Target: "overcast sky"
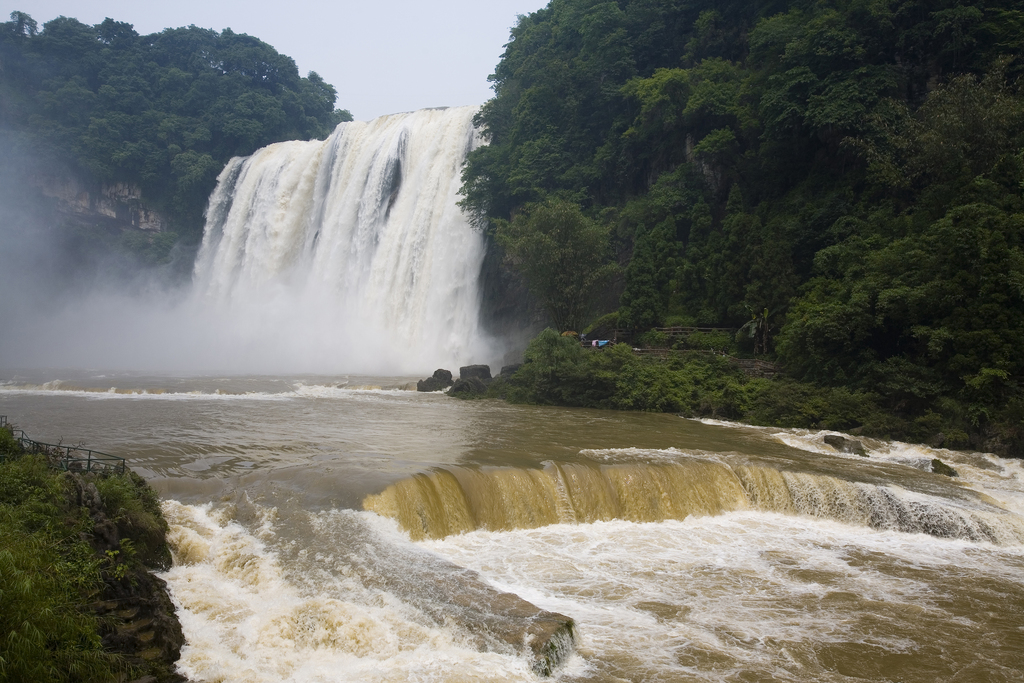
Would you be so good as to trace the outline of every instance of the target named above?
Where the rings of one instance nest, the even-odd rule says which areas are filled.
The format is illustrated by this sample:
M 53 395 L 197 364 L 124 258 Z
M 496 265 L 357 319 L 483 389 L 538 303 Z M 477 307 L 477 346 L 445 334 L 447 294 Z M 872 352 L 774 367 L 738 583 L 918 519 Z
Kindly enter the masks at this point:
M 358 121 L 427 107 L 481 104 L 493 95 L 486 77 L 493 72 L 517 17 L 545 7 L 548 0 L 315 0 L 163 0 L 3 0 L 3 19 L 16 10 L 30 14 L 40 25 L 63 14 L 91 25 L 107 17 L 132 24 L 140 35 L 168 28 L 191 25 L 219 30 L 227 28 L 259 38 L 295 60 L 302 75 L 314 70 L 338 90 L 337 107 L 350 110 Z

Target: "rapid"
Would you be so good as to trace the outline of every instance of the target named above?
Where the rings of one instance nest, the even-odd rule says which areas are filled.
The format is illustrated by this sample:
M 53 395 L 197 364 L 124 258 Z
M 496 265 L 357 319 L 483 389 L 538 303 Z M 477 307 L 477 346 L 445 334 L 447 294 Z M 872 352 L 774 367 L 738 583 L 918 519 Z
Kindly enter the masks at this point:
M 188 636 L 180 667 L 194 681 L 537 681 L 536 661 L 508 594 L 575 623 L 551 677 L 559 681 L 1014 681 L 1024 665 L 1024 466 L 996 456 L 863 439 L 869 457 L 840 453 L 824 442 L 825 433 L 696 421 L 668 415 L 509 405 L 498 401 L 465 401 L 408 390 L 412 377 L 332 376 L 157 376 L 43 371 L 6 375 L 0 391 L 0 410 L 41 441 L 77 442 L 127 458 L 164 496 L 176 564 L 166 575 Z M 959 471 L 957 480 L 928 471 L 935 456 Z

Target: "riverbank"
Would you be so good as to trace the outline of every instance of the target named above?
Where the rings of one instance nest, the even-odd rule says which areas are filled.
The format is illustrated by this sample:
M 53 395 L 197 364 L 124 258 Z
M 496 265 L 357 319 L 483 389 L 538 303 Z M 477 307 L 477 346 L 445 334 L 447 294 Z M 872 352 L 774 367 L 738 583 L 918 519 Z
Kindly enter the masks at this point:
M 26 454 L 8 426 L 0 429 L 0 534 L 4 539 L 4 549 L 0 553 L 0 659 L 4 680 L 41 681 L 145 681 L 149 683 L 182 683 L 185 679 L 174 671 L 184 639 L 165 583 L 152 572 L 169 569 L 172 560 L 165 536 L 167 529 L 155 491 L 135 472 L 113 473 L 62 472 L 51 467 L 46 454 Z
M 878 393 L 839 387 L 823 387 L 783 377 L 753 377 L 727 358 L 710 354 L 652 356 L 634 353 L 628 345 L 615 345 L 602 350 L 583 349 L 577 341 L 546 329 L 531 342 L 525 353 L 526 363 L 511 376 L 495 378 L 488 387 L 486 395 L 516 403 L 678 413 L 685 416 L 724 419 L 757 425 L 842 431 L 855 435 L 925 444 L 935 447 L 980 450 L 1008 457 L 1024 457 L 1024 442 L 1020 427 L 1011 420 L 973 414 L 969 407 L 948 396 L 922 408 L 886 404 Z

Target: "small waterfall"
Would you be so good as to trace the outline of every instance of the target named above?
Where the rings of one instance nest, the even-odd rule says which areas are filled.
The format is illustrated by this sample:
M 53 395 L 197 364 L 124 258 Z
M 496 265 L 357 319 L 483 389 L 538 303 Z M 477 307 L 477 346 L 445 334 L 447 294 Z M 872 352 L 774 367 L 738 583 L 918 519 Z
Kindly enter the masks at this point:
M 918 493 L 899 487 L 852 481 L 818 473 L 784 471 L 768 466 L 685 458 L 673 463 L 587 464 L 548 464 L 542 469 L 498 468 L 489 469 L 445 468 L 396 482 L 379 494 L 366 496 L 363 508 L 397 520 L 413 539 L 438 538 L 479 529 L 507 530 L 563 523 L 586 523 L 618 519 L 637 522 L 651 522 L 748 510 L 817 517 L 874 528 L 1009 545 L 1024 543 L 1024 525 L 1018 517 L 979 498 L 964 497 L 964 490 L 952 485 L 949 497 Z
M 427 110 L 341 124 L 326 141 L 286 142 L 265 147 L 249 157 L 233 159 L 222 173 L 210 201 L 204 238 L 193 275 L 197 294 L 208 305 L 233 319 L 228 334 L 237 336 L 238 353 L 263 350 L 263 356 L 303 358 L 311 365 L 360 372 L 419 372 L 442 365 L 466 364 L 487 353 L 478 325 L 480 298 L 477 283 L 484 254 L 483 237 L 472 229 L 457 204 L 465 155 L 481 142 L 472 122 L 476 107 Z

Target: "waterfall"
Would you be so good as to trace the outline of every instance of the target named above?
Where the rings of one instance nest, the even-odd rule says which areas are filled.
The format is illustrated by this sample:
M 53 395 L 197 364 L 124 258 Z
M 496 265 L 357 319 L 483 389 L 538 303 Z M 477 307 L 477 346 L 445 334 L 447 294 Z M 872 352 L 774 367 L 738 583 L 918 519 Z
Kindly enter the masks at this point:
M 366 496 L 363 508 L 397 520 L 413 539 L 440 538 L 477 529 L 498 530 L 527 529 L 553 524 L 578 524 L 619 519 L 636 522 L 652 522 L 749 510 L 814 517 L 874 528 L 1013 545 L 1024 543 L 1024 525 L 1017 516 L 952 484 L 940 495 L 923 494 L 899 487 L 852 481 L 824 474 L 780 470 L 767 466 L 683 458 L 677 462 L 660 464 L 640 463 L 597 465 L 577 463 L 548 463 L 543 469 L 447 467 L 398 481 L 380 493 Z
M 259 360 L 290 358 L 316 368 L 369 373 L 413 373 L 480 360 L 489 352 L 478 325 L 480 297 L 477 282 L 484 255 L 483 236 L 474 231 L 457 205 L 463 160 L 481 140 L 472 123 L 476 107 L 459 107 L 385 116 L 369 122 L 342 123 L 326 141 L 287 142 L 271 145 L 246 158 L 234 158 L 221 173 L 208 210 L 204 237 L 194 272 L 195 291 L 205 305 L 232 319 L 233 325 L 223 327 L 236 343 L 237 351 Z

